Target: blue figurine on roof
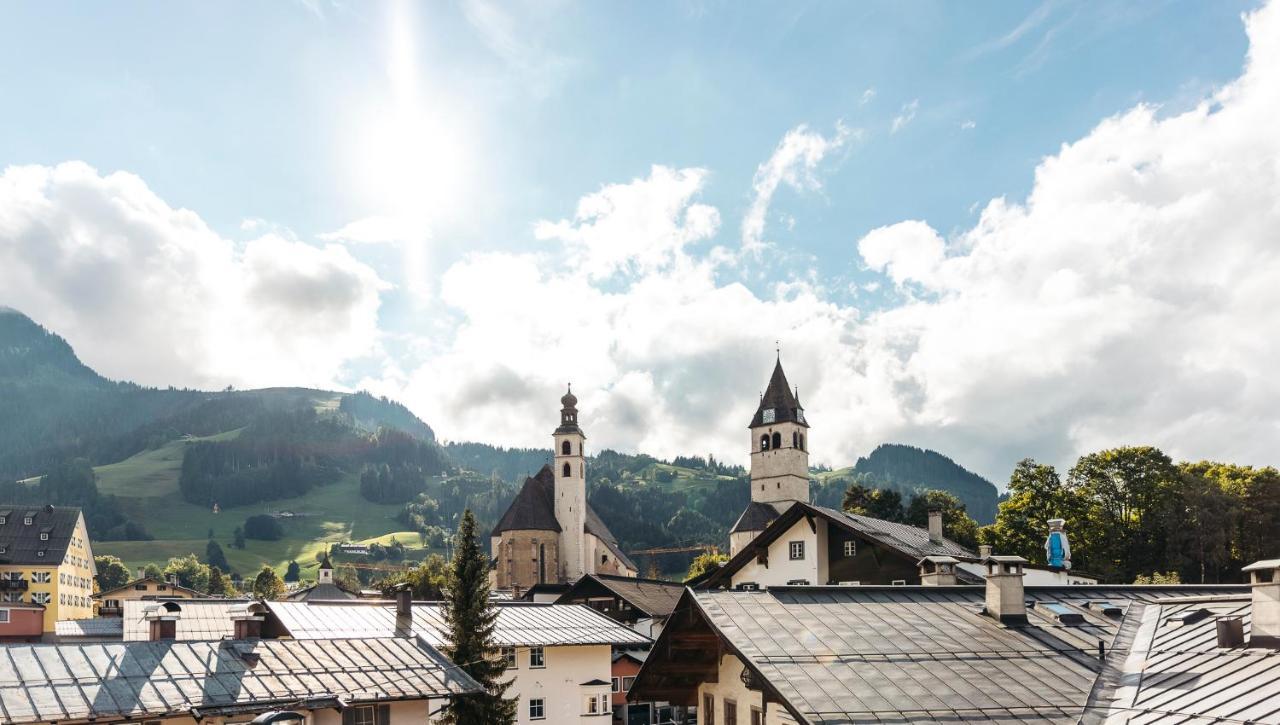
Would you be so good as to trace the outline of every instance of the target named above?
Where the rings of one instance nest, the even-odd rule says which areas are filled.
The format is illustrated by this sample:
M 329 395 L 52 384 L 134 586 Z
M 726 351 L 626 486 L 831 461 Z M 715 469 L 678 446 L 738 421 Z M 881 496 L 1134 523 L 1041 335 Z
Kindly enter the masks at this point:
M 1071 569 L 1070 554 L 1070 548 L 1067 536 L 1063 528 L 1065 521 L 1060 518 L 1055 518 L 1048 521 L 1050 532 L 1044 544 L 1049 567 L 1067 570 Z

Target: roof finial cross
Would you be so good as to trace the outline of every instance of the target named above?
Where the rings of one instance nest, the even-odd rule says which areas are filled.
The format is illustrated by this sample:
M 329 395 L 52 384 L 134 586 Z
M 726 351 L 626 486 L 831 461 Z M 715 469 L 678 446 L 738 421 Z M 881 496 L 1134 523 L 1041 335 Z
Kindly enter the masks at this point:
M 775 340 L 775 350 L 778 360 L 780 360 L 780 342 L 779 340 Z

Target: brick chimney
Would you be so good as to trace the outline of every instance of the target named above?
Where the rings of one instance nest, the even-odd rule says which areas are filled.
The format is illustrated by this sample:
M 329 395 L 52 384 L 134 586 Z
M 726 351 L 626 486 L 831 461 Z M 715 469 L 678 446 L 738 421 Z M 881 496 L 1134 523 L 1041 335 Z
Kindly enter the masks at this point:
M 1280 558 L 1255 562 L 1242 569 L 1250 574 L 1251 594 L 1251 628 L 1248 647 L 1280 650 Z
M 180 617 L 181 607 L 175 602 L 168 601 L 145 608 L 143 618 L 149 622 L 149 641 L 176 640 L 176 623 Z
M 930 541 L 935 544 L 940 544 L 943 540 L 943 522 L 941 509 L 937 508 L 930 508 L 928 511 L 928 529 Z
M 920 570 L 921 584 L 928 586 L 940 586 L 953 585 L 957 584 L 956 565 L 960 562 L 951 556 L 928 556 L 921 559 L 916 563 Z
M 1027 620 L 1023 581 L 1023 568 L 1027 561 L 1021 557 L 992 555 L 985 558 L 982 562 L 986 567 L 985 613 L 1005 624 L 1026 624 Z

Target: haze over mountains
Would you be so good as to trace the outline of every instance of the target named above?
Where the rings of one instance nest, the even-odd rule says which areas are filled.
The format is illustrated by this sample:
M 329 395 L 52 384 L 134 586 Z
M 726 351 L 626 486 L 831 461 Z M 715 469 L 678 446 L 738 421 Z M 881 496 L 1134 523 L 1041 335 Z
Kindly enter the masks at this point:
M 483 523 L 502 512 L 519 482 L 549 458 L 549 450 L 504 448 L 486 443 L 437 443 L 430 425 L 396 402 L 366 394 L 298 388 L 209 391 L 147 388 L 104 378 L 82 363 L 66 341 L 14 309 L 0 310 L 0 498 L 55 497 L 102 512 L 96 537 L 120 539 L 102 548 L 133 562 L 201 551 L 207 534 L 227 542 L 248 515 L 291 510 L 303 513 L 280 542 L 252 542 L 228 555 L 241 571 L 262 560 L 275 565 L 310 556 L 326 542 L 390 538 L 428 550 L 441 540 L 462 508 L 474 508 Z M 628 548 L 719 542 L 732 522 L 722 512 L 738 512 L 737 498 L 747 499 L 742 467 L 692 455 L 665 462 L 645 455 L 600 451 L 589 466 L 592 502 Z M 938 453 L 888 444 L 846 469 L 815 471 L 814 498 L 834 506 L 850 480 L 903 490 L 937 488 L 953 492 L 980 523 L 993 520 L 996 487 Z M 53 472 L 41 485 L 34 478 Z

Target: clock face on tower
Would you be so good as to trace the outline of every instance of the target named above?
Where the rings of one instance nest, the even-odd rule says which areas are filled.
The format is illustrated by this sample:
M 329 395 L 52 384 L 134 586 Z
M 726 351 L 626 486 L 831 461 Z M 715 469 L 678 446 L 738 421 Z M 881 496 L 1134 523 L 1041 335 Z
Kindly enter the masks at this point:
M 775 422 L 775 409 L 771 408 L 762 410 L 762 423 L 771 423 Z
M 804 413 L 803 409 L 797 409 L 797 415 L 798 421 L 802 423 L 806 422 Z

